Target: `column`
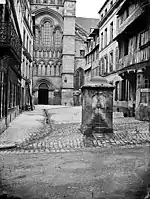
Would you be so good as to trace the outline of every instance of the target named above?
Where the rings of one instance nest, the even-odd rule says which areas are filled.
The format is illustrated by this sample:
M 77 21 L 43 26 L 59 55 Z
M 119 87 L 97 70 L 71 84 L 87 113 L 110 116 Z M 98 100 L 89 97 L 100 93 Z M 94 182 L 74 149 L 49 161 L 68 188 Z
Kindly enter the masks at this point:
M 73 105 L 73 82 L 74 70 L 75 52 L 75 21 L 76 1 L 74 0 L 64 0 L 64 25 L 63 40 L 63 44 L 62 63 L 62 75 L 61 73 L 62 79 L 62 99 L 61 104 L 64 105 Z
M 41 64 L 37 65 L 39 66 L 38 69 L 38 75 L 41 76 Z

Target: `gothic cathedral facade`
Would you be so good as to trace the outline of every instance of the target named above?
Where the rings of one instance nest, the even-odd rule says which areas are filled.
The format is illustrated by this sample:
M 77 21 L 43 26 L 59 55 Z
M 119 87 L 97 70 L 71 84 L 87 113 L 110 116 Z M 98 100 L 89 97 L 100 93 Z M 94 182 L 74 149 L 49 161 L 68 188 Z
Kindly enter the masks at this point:
M 32 13 L 35 17 L 35 29 L 34 50 L 33 73 L 33 89 L 34 103 L 37 104 L 62 105 L 74 105 L 74 76 L 75 70 L 79 68 L 80 65 L 83 65 L 84 59 L 84 55 L 86 46 L 84 42 L 85 42 L 88 33 L 85 29 L 80 27 L 76 22 L 76 0 L 32 0 L 31 3 Z

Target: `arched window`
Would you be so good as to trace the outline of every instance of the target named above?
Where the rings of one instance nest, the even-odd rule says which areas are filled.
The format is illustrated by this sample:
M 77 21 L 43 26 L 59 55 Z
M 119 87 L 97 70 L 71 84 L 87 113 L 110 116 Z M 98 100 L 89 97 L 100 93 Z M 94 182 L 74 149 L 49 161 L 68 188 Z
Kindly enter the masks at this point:
M 59 65 L 59 75 L 61 75 L 61 65 Z
M 36 74 L 38 77 L 38 65 L 36 65 Z
M 56 29 L 54 35 L 55 47 L 60 47 L 61 46 L 62 36 L 62 35 L 59 29 Z
M 54 66 L 54 76 L 56 76 L 56 66 Z
M 49 70 L 51 76 L 52 74 L 52 66 L 50 64 L 50 72 Z
M 45 65 L 45 76 L 47 76 L 47 65 Z
M 43 74 L 43 64 L 41 64 L 41 77 Z
M 52 46 L 53 44 L 52 29 L 51 23 L 48 21 L 44 22 L 44 23 L 42 27 L 42 41 L 44 46 Z
M 39 31 L 36 27 L 35 32 L 35 44 L 38 45 L 39 45 Z

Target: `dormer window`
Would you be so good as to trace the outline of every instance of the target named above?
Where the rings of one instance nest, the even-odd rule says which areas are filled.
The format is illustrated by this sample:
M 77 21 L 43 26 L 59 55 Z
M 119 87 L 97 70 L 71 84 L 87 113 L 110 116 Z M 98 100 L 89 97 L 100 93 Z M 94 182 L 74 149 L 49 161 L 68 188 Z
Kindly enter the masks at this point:
M 110 2 L 110 10 L 112 8 L 113 4 L 113 0 Z

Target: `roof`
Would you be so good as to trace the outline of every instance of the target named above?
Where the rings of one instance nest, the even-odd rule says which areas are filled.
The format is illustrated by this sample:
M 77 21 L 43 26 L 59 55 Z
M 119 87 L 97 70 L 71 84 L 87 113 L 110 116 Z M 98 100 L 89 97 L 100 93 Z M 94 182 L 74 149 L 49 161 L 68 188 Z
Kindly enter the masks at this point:
M 99 28 L 94 28 L 96 29 L 92 29 L 89 36 L 90 38 L 90 36 L 99 35 Z
M 86 30 L 86 32 L 90 33 L 90 28 L 96 28 L 98 24 L 99 20 L 99 19 L 94 18 L 90 18 L 76 17 L 76 23 L 80 26 L 85 30 Z
M 110 0 L 106 0 L 100 9 L 98 13 L 100 13 L 107 4 L 109 1 Z

